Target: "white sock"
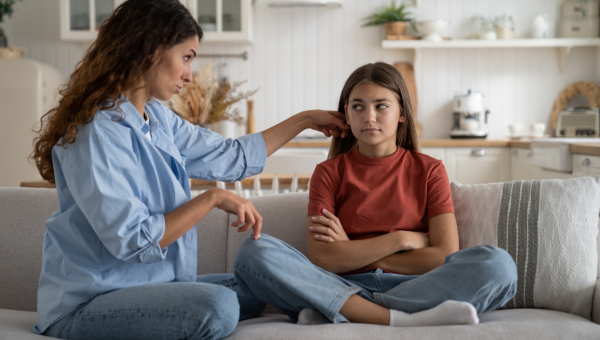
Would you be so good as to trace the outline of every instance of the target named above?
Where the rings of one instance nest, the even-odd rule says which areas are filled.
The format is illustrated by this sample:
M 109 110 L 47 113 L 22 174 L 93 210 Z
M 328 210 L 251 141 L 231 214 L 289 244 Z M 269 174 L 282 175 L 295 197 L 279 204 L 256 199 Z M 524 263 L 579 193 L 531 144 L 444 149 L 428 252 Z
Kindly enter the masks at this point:
M 463 325 L 468 324 L 478 324 L 479 322 L 476 309 L 470 303 L 448 300 L 433 308 L 420 312 L 411 314 L 396 310 L 390 310 L 390 326 L 402 327 L 419 326 Z
M 316 325 L 323 324 L 332 323 L 327 317 L 318 311 L 308 308 L 304 308 L 299 314 L 297 324 L 302 325 Z

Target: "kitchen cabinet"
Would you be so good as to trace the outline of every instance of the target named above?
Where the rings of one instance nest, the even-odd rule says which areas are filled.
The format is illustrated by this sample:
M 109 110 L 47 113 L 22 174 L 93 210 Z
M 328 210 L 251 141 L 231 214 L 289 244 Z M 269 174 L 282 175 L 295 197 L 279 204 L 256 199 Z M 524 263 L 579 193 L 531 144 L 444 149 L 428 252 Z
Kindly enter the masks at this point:
M 237 43 L 244 42 L 248 43 L 252 41 L 252 5 L 251 0 L 183 0 L 190 11 L 202 28 L 204 33 L 203 42 L 233 42 Z
M 476 148 L 454 147 L 445 149 L 445 165 L 450 181 L 457 181 L 463 184 L 477 184 L 499 182 L 505 182 L 510 180 L 510 156 L 508 148 L 493 148 L 495 147 L 484 148 L 474 147 Z
M 421 149 L 421 153 L 422 153 L 442 161 L 443 163 L 445 159 L 445 148 L 441 147 L 422 147 Z
M 60 0 L 60 19 L 61 33 L 60 31 L 61 40 L 80 41 L 90 41 L 95 39 L 99 28 L 103 22 L 111 16 L 115 8 L 126 0 Z
M 540 169 L 540 177 L 537 179 L 543 179 L 541 180 L 548 179 L 569 179 L 573 177 L 571 173 L 569 172 L 563 172 L 552 170 L 541 168 Z
M 600 156 L 595 156 L 575 154 L 573 156 L 573 172 L 572 177 L 578 177 L 591 176 L 593 177 L 600 176 Z
M 510 162 L 511 166 L 511 170 L 510 172 L 511 176 L 510 180 L 514 181 L 517 180 L 533 180 L 541 178 L 541 168 L 536 166 L 532 165 L 530 160 L 532 155 L 531 150 L 526 148 L 511 148 L 511 157 Z

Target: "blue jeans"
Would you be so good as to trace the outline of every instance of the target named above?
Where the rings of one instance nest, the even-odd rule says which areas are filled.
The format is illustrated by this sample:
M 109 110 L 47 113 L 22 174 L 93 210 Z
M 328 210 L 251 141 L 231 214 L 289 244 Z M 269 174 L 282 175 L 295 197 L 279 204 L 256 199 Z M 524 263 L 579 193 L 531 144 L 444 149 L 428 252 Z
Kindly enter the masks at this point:
M 350 275 L 342 277 L 324 270 L 313 264 L 301 253 L 284 242 L 263 233 L 259 240 L 246 239 L 237 254 L 234 266 L 234 273 L 241 291 L 274 306 L 293 321 L 297 321 L 298 314 L 304 307 L 318 310 L 334 323 L 349 322 L 338 312 L 351 294 L 359 294 L 364 298 L 387 308 L 413 313 L 432 308 L 447 300 L 470 302 L 480 314 L 502 306 L 516 295 L 517 283 L 516 265 L 510 255 L 502 249 L 486 245 L 465 249 L 447 256 L 443 265 L 423 275 L 405 275 L 386 273 L 378 269 L 370 272 Z
M 46 330 L 44 335 L 65 339 L 112 339 L 221 339 L 231 334 L 237 325 L 238 319 L 242 320 L 259 316 L 266 304 L 240 291 L 232 274 L 211 274 L 198 276 L 196 282 L 178 282 L 146 285 L 121 289 L 97 296 L 90 302 L 80 305 L 73 311 Z

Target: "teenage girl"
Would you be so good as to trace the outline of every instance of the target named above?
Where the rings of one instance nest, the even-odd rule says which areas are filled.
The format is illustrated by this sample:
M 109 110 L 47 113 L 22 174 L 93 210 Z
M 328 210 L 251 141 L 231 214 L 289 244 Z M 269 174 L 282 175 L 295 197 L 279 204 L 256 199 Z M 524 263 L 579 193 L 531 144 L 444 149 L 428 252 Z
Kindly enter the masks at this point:
M 516 266 L 511 257 L 502 249 L 485 245 L 459 251 L 458 234 L 448 178 L 442 162 L 419 152 L 409 94 L 404 80 L 396 69 L 384 62 L 360 66 L 347 80 L 340 96 L 338 111 L 343 114 L 352 131 L 344 139 L 333 137 L 328 160 L 317 166 L 311 180 L 306 231 L 307 257 L 285 243 L 263 233 L 259 240 L 248 239 L 243 243 L 236 259 L 234 273 L 242 291 L 274 306 L 300 324 L 353 322 L 397 326 L 478 324 L 478 315 L 502 306 L 516 294 Z

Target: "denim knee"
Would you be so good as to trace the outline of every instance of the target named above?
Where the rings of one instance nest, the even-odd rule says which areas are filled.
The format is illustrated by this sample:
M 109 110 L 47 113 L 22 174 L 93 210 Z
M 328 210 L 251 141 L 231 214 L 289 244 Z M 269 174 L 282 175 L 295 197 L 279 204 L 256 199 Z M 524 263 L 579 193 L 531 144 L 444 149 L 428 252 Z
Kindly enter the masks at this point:
M 483 245 L 474 247 L 465 250 L 470 259 L 476 262 L 473 265 L 477 266 L 476 271 L 488 282 L 492 282 L 500 285 L 504 287 L 508 290 L 512 290 L 516 289 L 517 281 L 517 274 L 516 265 L 512 257 L 503 249 L 489 245 Z
M 235 266 L 253 266 L 259 265 L 266 260 L 269 260 L 269 257 L 265 255 L 269 248 L 281 248 L 281 241 L 261 232 L 261 236 L 258 240 L 254 240 L 252 237 L 248 237 L 241 245 L 236 255 Z
M 214 338 L 219 339 L 229 336 L 236 329 L 240 314 L 240 307 L 236 293 L 226 287 L 210 284 L 205 284 L 204 294 L 196 301 L 204 309 L 211 311 L 203 326 L 209 328 Z

